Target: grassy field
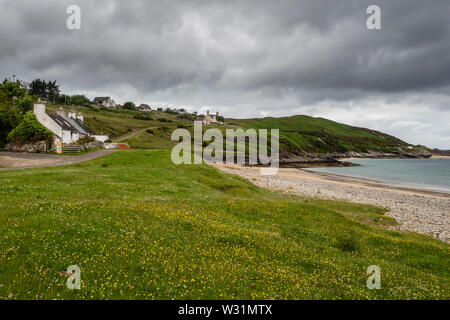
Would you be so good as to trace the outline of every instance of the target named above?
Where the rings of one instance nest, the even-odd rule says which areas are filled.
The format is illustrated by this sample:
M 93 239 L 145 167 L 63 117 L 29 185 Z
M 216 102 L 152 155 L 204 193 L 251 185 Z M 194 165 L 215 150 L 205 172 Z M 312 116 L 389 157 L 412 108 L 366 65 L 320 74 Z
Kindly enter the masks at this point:
M 172 165 L 169 151 L 137 151 L 116 152 L 104 158 L 65 167 L 0 172 L 0 299 L 268 299 L 450 299 L 449 245 L 426 236 L 388 230 L 396 222 L 383 215 L 383 209 L 370 206 L 296 197 L 260 189 L 239 178 L 231 176 L 205 165 Z M 65 287 L 66 278 L 58 273 L 75 264 L 81 268 L 82 289 L 70 291 Z M 377 264 L 381 269 L 381 290 L 366 289 L 366 267 Z

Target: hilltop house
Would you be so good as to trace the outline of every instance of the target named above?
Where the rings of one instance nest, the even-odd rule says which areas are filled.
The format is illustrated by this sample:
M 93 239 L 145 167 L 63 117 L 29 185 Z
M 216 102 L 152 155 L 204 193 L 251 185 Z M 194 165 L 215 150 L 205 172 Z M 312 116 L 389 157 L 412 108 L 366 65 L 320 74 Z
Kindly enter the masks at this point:
M 147 104 L 140 104 L 138 108 L 138 110 L 143 111 L 151 111 L 151 107 Z
M 87 136 L 91 137 L 99 141 L 104 142 L 109 139 L 107 135 L 100 135 L 94 134 L 90 128 L 84 123 L 84 117 L 80 113 L 76 114 L 72 109 L 66 116 L 66 112 L 61 107 L 56 114 L 47 113 L 45 109 L 45 105 L 39 102 L 34 105 L 34 113 L 37 119 L 40 123 L 54 134 L 55 142 L 59 140 L 64 144 L 69 144 L 76 143 L 81 138 Z
M 116 102 L 112 99 L 109 97 L 95 97 L 94 100 L 94 104 L 96 104 L 98 106 L 102 105 L 103 106 L 107 108 L 115 108 L 116 106 Z
M 200 121 L 203 123 L 201 124 L 207 125 L 212 123 L 215 124 L 224 124 L 216 119 L 219 117 L 219 112 L 216 112 L 216 115 L 211 115 L 209 111 L 210 110 L 208 110 L 206 115 L 202 114 L 198 115 L 195 121 Z

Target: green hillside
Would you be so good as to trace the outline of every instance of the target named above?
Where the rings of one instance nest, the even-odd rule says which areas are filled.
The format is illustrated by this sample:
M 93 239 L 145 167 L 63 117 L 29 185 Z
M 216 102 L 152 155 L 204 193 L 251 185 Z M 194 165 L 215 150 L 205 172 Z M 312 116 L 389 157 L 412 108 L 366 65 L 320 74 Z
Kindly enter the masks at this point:
M 392 136 L 373 130 L 350 126 L 322 118 L 315 118 L 303 115 L 280 118 L 247 119 L 243 120 L 231 119 L 227 122 L 235 123 L 238 125 L 255 128 L 280 129 L 280 140 L 281 148 L 295 154 L 304 153 L 331 153 L 335 152 L 342 153 L 349 151 L 366 152 L 370 150 L 384 152 L 395 152 L 399 148 L 408 146 L 408 144 Z
M 428 236 L 411 233 L 392 231 L 393 219 L 383 215 L 383 209 L 365 205 L 298 197 L 261 189 L 240 178 L 223 173 L 207 165 L 174 165 L 170 160 L 170 151 L 133 150 L 117 152 L 104 158 L 69 166 L 0 172 L 0 230 L 0 299 L 348 299 L 448 299 L 450 290 L 449 245 Z M 76 263 L 81 269 L 81 290 L 67 290 L 66 285 L 67 278 L 60 273 Z M 368 290 L 366 268 L 377 264 L 382 270 L 382 286 L 380 290 Z
M 396 153 L 425 148 L 405 149 L 410 145 L 392 136 L 373 130 L 351 126 L 321 118 L 315 118 L 302 115 L 280 118 L 240 119 L 226 119 L 226 126 L 216 125 L 204 126 L 204 129 L 213 127 L 221 130 L 241 128 L 268 129 L 280 129 L 280 148 L 282 155 L 309 153 L 344 153 L 349 151 L 366 152 L 370 150 L 374 151 Z M 194 115 L 185 115 L 191 119 L 180 119 L 179 115 L 160 111 L 145 112 L 125 110 L 109 110 L 92 107 L 77 107 L 77 111 L 82 112 L 85 116 L 85 121 L 95 132 L 109 134 L 113 140 L 125 137 L 131 133 L 138 132 L 134 136 L 124 139 L 123 142 L 128 142 L 133 148 L 150 149 L 165 149 L 170 148 L 174 145 L 170 140 L 171 132 L 178 127 L 185 127 L 192 130 Z M 53 112 L 60 106 L 51 105 L 47 108 Z M 140 120 L 135 118 L 144 115 L 152 120 Z M 151 129 L 147 133 L 145 129 Z

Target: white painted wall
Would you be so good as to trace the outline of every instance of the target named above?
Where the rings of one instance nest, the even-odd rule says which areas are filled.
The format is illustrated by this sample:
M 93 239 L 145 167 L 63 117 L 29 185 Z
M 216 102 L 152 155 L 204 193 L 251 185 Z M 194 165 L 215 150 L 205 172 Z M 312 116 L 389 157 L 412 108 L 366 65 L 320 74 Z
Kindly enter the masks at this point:
M 38 121 L 45 127 L 58 137 L 62 138 L 63 135 L 61 127 L 51 118 L 45 113 L 45 105 L 43 104 L 34 104 L 34 113 Z
M 72 134 L 70 130 L 63 130 L 62 133 L 62 143 L 64 144 L 68 144 L 72 143 Z
M 90 136 L 98 141 L 103 142 L 105 142 L 107 139 L 108 141 L 109 136 L 107 135 L 92 135 Z

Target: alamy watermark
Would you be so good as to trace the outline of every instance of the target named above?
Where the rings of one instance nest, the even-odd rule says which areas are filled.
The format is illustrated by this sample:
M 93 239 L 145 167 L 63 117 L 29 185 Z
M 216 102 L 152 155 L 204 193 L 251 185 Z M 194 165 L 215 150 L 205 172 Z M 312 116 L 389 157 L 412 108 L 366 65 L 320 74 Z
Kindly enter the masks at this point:
M 72 30 L 80 30 L 81 28 L 81 8 L 77 5 L 71 5 L 67 7 L 66 12 L 69 15 L 66 21 L 66 25 L 67 29 Z
M 366 25 L 369 30 L 380 30 L 381 28 L 381 8 L 377 5 L 371 5 L 367 7 L 366 13 L 371 15 L 366 19 Z
M 81 30 L 81 8 L 77 5 L 69 5 L 66 10 L 66 13 L 69 15 L 66 21 L 66 25 L 67 29 L 72 30 Z M 381 30 L 381 10 L 380 6 L 376 5 L 368 5 L 366 12 L 369 16 L 366 21 L 366 25 L 369 30 Z
M 371 274 L 367 280 L 366 283 L 367 288 L 371 290 L 376 289 L 381 289 L 381 270 L 379 266 L 375 265 L 372 265 L 367 268 L 366 273 Z
M 202 121 L 194 121 L 193 139 L 189 130 L 182 128 L 177 129 L 172 133 L 171 140 L 175 142 L 179 142 L 172 150 L 171 158 L 174 164 L 200 164 L 204 162 L 209 163 L 224 164 L 235 164 L 264 165 L 269 167 L 261 167 L 261 175 L 274 175 L 278 172 L 279 164 L 279 129 L 270 129 L 270 137 L 267 129 L 259 129 L 258 132 L 254 129 L 225 129 L 225 138 L 222 131 L 216 128 L 212 128 L 208 129 L 203 132 Z M 268 154 L 269 150 L 268 143 L 270 139 L 270 155 Z M 204 142 L 211 143 L 204 147 Z M 224 142 L 225 144 L 225 153 L 224 150 Z
M 69 276 L 66 283 L 67 287 L 70 291 L 75 289 L 80 290 L 81 288 L 81 271 L 78 265 L 72 265 L 67 268 L 67 272 L 65 273 L 69 274 Z

